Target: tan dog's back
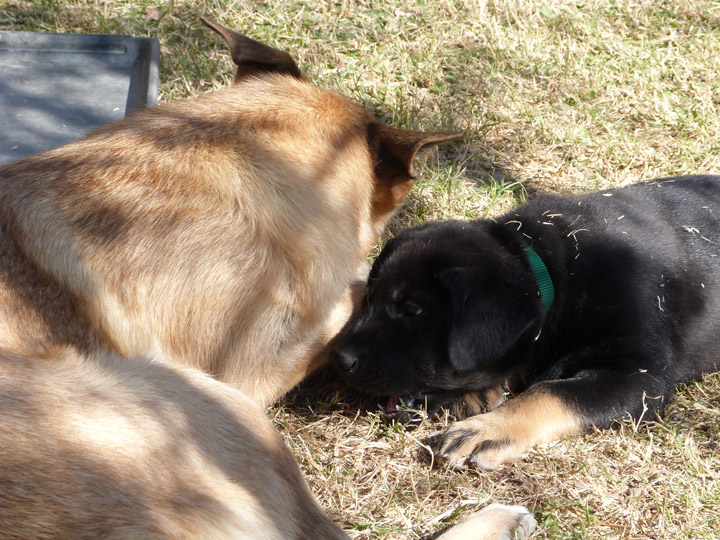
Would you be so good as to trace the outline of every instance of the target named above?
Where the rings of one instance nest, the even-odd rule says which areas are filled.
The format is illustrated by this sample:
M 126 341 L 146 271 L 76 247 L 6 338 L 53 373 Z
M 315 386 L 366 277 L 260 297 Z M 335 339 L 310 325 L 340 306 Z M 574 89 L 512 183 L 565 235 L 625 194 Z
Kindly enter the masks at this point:
M 0 353 L 0 502 L 0 537 L 41 540 L 47 538 L 97 539 L 132 538 L 212 539 L 223 538 L 262 539 L 279 538 L 346 538 L 342 531 L 330 522 L 309 493 L 291 455 L 259 407 L 238 392 L 192 369 L 183 369 L 158 360 L 100 355 L 89 358 L 67 349 L 56 348 L 46 358 L 28 359 Z

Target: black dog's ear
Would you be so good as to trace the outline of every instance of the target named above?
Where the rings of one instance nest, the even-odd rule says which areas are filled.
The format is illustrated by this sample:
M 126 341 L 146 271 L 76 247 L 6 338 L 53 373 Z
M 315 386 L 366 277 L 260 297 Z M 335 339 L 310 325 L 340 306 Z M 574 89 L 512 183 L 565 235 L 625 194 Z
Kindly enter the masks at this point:
M 232 58 L 237 67 L 235 83 L 248 76 L 264 73 L 284 73 L 299 79 L 303 78 L 301 72 L 293 59 L 288 53 L 268 46 L 231 30 L 208 18 L 201 16 L 201 21 L 224 38 L 230 49 Z
M 542 313 L 538 311 L 538 301 L 520 284 L 514 284 L 503 279 L 489 280 L 478 280 L 477 268 L 456 268 L 442 272 L 438 277 L 450 294 L 448 353 L 450 362 L 455 370 L 462 375 L 488 367 L 507 354 L 514 345 L 531 330 L 539 325 Z

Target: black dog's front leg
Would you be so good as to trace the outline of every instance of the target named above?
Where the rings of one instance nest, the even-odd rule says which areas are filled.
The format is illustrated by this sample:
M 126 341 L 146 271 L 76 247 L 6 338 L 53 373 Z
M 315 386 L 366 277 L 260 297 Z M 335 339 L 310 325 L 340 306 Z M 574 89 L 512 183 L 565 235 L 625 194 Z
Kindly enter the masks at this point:
M 635 420 L 650 419 L 662 411 L 668 387 L 662 380 L 646 371 L 624 373 L 613 371 L 593 370 L 583 372 L 570 379 L 539 382 L 495 410 L 455 423 L 439 438 L 436 453 L 439 462 L 458 469 L 473 465 L 481 469 L 494 469 L 517 458 L 536 444 L 551 442 L 565 436 L 582 433 L 591 426 L 602 428 L 608 427 L 617 418 L 628 415 Z

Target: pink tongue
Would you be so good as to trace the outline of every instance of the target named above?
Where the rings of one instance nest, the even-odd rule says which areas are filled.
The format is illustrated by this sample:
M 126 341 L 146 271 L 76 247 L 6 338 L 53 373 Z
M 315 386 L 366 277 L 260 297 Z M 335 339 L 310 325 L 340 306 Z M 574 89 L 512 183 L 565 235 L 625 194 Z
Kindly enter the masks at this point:
M 401 394 L 391 395 L 385 407 L 386 412 L 394 412 L 396 411 L 400 401 L 400 395 Z

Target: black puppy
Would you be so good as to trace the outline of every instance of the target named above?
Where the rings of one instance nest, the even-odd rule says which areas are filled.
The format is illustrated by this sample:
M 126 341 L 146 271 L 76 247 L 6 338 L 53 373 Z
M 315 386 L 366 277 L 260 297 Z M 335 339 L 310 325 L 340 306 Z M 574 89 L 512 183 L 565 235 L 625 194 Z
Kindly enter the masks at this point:
M 390 407 L 401 397 L 408 406 L 425 402 L 432 411 L 472 391 L 483 392 L 506 386 L 517 396 L 493 410 L 453 424 L 438 442 L 437 455 L 455 468 L 471 464 L 490 470 L 517 457 L 533 445 L 583 431 L 590 426 L 606 427 L 619 417 L 628 416 L 637 421 L 660 414 L 677 384 L 718 368 L 720 354 L 720 177 L 695 176 L 672 178 L 574 197 L 542 197 L 499 218 L 466 222 L 436 222 L 406 230 L 390 242 L 377 259 L 370 274 L 366 306 L 356 325 L 343 339 L 331 358 L 352 385 L 378 395 L 390 396 Z

